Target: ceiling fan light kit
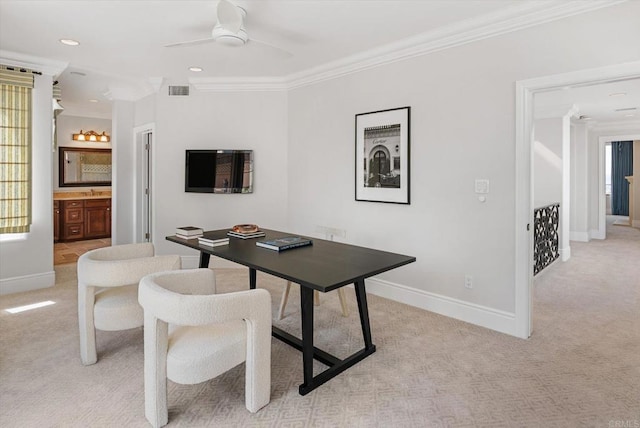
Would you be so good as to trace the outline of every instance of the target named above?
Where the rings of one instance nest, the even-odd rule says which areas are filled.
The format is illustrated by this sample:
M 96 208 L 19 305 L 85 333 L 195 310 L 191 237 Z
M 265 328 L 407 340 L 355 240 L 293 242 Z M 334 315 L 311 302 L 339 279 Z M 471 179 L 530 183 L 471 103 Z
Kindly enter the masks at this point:
M 218 43 L 228 46 L 242 46 L 248 41 L 248 37 L 246 32 L 244 28 L 240 28 L 237 32 L 233 32 L 225 28 L 222 25 L 218 24 L 212 29 L 212 38 Z

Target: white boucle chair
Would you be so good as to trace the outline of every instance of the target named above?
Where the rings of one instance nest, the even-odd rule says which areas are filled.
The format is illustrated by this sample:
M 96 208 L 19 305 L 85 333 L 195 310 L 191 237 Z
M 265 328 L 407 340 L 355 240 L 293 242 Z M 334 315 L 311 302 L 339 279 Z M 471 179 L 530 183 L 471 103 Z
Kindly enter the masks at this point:
M 269 403 L 271 383 L 271 296 L 265 289 L 258 289 L 220 294 L 216 294 L 215 275 L 211 269 L 192 269 L 148 275 L 140 281 L 139 301 L 144 310 L 144 360 L 145 416 L 155 428 L 168 424 L 167 391 L 167 379 L 180 384 L 195 384 L 214 378 L 245 361 L 245 406 L 252 414 Z
M 138 284 L 141 278 L 151 273 L 178 269 L 182 268 L 179 255 L 154 256 L 154 246 L 150 243 L 140 243 L 106 247 L 90 251 L 79 257 L 77 265 L 78 283 L 78 311 L 81 361 L 85 366 L 97 363 L 96 339 L 95 330 L 116 331 L 140 327 L 143 325 L 143 309 L 138 303 Z

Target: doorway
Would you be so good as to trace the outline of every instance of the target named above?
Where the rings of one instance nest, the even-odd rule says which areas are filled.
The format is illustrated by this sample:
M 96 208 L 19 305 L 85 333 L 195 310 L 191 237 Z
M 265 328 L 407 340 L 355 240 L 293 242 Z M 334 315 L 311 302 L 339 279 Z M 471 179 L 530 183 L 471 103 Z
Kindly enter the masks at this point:
M 154 125 L 150 124 L 134 129 L 134 140 L 136 144 L 136 211 L 135 232 L 136 242 L 140 243 L 145 242 L 152 242 L 153 238 L 153 203 L 152 198 L 153 168 L 152 163 L 153 159 L 152 154 L 153 145 Z
M 539 92 L 559 89 L 566 87 L 592 85 L 640 78 L 640 61 L 595 69 L 585 70 L 516 82 L 516 188 L 515 249 L 516 253 L 515 274 L 515 319 L 513 335 L 523 338 L 528 338 L 533 330 L 532 318 L 533 286 L 533 228 L 532 167 L 532 136 L 534 112 L 534 94 Z M 600 200 L 601 208 L 600 213 L 604 213 L 604 145 L 601 141 L 600 178 Z M 599 218 L 599 222 L 606 222 L 606 218 Z
M 623 141 L 636 141 L 640 140 L 640 134 L 628 134 L 622 135 L 605 136 L 599 137 L 599 172 L 599 229 L 597 238 L 602 239 L 606 239 L 606 227 L 607 215 L 611 214 L 608 208 L 608 202 L 609 198 L 607 185 L 611 178 L 606 176 L 612 170 L 612 165 L 608 165 L 611 159 L 607 160 L 607 147 L 610 147 L 612 142 Z M 620 218 L 622 224 L 631 225 L 631 218 L 626 222 Z

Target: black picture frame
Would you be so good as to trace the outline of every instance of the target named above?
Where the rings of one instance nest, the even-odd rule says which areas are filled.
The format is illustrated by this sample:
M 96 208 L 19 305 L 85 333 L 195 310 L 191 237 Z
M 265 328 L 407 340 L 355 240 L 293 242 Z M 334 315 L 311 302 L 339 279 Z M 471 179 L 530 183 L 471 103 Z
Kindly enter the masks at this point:
M 355 115 L 355 200 L 360 201 L 405 204 L 410 204 L 410 116 L 411 106 L 402 107 L 358 114 Z

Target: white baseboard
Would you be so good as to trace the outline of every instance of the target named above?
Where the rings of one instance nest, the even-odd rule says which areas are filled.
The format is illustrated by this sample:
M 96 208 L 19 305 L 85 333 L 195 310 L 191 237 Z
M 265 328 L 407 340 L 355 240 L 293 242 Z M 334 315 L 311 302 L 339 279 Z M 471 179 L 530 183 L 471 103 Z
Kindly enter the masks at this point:
M 366 282 L 366 292 L 382 297 L 422 309 L 460 320 L 513 336 L 517 336 L 516 329 L 515 314 L 503 311 L 429 292 L 416 289 L 376 278 L 368 278 Z
M 589 232 L 570 232 L 570 241 L 587 242 L 589 242 L 590 238 L 590 236 Z
M 209 267 L 212 268 L 244 268 L 244 266 L 235 263 L 218 257 L 214 256 L 210 258 Z M 185 269 L 194 269 L 199 267 L 199 256 L 181 256 L 182 268 Z
M 376 278 L 367 278 L 366 283 L 366 292 L 416 307 L 503 333 L 516 336 L 515 314 L 507 312 L 420 290 Z M 244 268 L 244 266 L 216 257 L 211 257 L 209 267 L 214 268 Z M 199 256 L 182 256 L 182 269 L 198 268 L 199 263 Z
M 55 271 L 48 272 L 4 279 L 0 279 L 0 295 L 3 295 L 40 289 L 51 287 L 55 285 Z

